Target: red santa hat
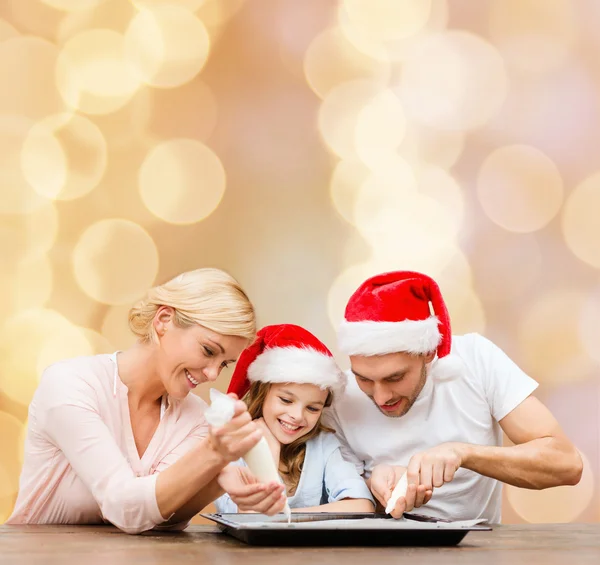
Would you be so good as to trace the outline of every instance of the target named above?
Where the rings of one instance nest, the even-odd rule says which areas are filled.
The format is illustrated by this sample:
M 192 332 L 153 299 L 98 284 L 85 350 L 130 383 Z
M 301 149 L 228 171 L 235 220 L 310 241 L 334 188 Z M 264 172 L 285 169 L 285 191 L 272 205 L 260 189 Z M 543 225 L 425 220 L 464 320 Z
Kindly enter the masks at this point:
M 409 271 L 397 271 L 377 275 L 364 282 L 351 297 L 346 307 L 344 319 L 338 331 L 339 348 L 349 356 L 374 356 L 400 352 L 419 354 L 436 353 L 437 357 L 430 370 L 440 377 L 451 377 L 457 374 L 462 366 L 459 358 L 451 355 L 451 326 L 448 312 L 437 283 L 427 275 Z
M 291 324 L 270 325 L 261 329 L 252 345 L 244 350 L 237 362 L 228 390 L 236 394 L 241 398 L 248 390 L 251 382 L 288 383 L 308 383 L 337 392 L 343 391 L 346 381 L 344 373 L 340 370 L 328 348 L 317 338 L 304 328 Z

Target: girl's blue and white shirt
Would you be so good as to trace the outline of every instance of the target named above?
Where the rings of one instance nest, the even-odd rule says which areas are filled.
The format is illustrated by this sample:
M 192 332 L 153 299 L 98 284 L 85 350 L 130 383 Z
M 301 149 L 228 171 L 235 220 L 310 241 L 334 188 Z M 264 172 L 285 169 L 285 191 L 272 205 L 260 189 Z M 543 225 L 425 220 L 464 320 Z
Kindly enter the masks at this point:
M 341 446 L 339 441 L 333 433 L 324 432 L 306 442 L 306 449 L 305 458 L 300 478 L 294 495 L 288 498 L 289 508 L 300 508 L 311 507 L 342 500 L 348 498 L 373 500 L 371 493 L 363 479 L 358 473 L 354 465 L 344 460 L 341 453 Z M 224 494 L 214 502 L 219 513 L 237 513 L 237 506 L 231 499 L 228 494 Z M 235 464 L 245 466 L 244 460 L 238 460 Z

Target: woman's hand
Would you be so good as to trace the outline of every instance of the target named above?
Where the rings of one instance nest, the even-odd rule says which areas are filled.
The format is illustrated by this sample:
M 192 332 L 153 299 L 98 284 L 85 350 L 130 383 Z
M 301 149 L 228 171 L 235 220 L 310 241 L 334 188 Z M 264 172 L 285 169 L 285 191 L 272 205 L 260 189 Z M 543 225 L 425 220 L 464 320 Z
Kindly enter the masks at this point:
M 262 436 L 262 432 L 252 420 L 250 415 L 244 402 L 237 400 L 235 406 L 234 416 L 231 421 L 221 427 L 217 428 L 210 427 L 209 432 L 209 441 L 212 448 L 227 463 L 234 461 L 244 456 L 250 449 L 256 445 Z
M 272 515 L 282 512 L 286 501 L 284 490 L 284 485 L 276 482 L 265 484 L 260 483 L 252 474 L 248 468 L 235 465 L 228 465 L 221 472 L 218 478 L 219 486 L 228 493 L 231 499 L 237 506 L 239 512 L 255 512 Z
M 275 437 L 266 423 L 262 417 L 253 421 L 261 431 L 263 436 L 266 440 L 268 444 L 272 454 L 277 467 L 279 466 L 281 444 Z

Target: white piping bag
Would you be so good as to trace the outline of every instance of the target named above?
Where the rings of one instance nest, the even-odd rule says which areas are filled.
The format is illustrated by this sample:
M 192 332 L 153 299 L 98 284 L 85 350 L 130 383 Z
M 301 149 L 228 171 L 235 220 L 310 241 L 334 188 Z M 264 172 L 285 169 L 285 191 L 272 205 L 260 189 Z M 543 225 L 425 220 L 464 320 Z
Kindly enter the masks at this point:
M 389 514 L 393 511 L 397 503 L 400 498 L 406 496 L 408 486 L 407 477 L 407 473 L 405 472 L 400 479 L 393 490 L 385 509 L 385 513 Z
M 249 469 L 252 473 L 259 481 L 264 483 L 275 482 L 281 482 L 270 448 L 266 439 L 263 436 L 258 443 L 246 453 L 243 457 Z M 220 427 L 226 424 L 233 418 L 235 406 L 235 400 L 231 397 L 215 389 L 210 389 L 210 396 L 211 404 L 205 412 L 205 417 L 209 424 L 214 427 Z M 286 499 L 285 507 L 283 511 L 287 518 L 289 524 L 291 521 L 291 511 Z

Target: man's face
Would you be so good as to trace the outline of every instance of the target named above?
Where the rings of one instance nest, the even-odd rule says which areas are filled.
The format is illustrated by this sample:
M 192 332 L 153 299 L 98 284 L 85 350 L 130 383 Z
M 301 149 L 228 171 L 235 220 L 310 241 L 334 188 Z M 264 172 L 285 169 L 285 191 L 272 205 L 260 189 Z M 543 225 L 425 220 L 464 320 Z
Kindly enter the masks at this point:
M 424 356 L 405 353 L 394 353 L 380 356 L 351 356 L 351 369 L 354 374 L 359 387 L 375 404 L 384 415 L 390 417 L 400 417 L 406 414 L 414 403 L 425 385 L 427 374 L 427 365 L 434 357 L 434 353 Z

